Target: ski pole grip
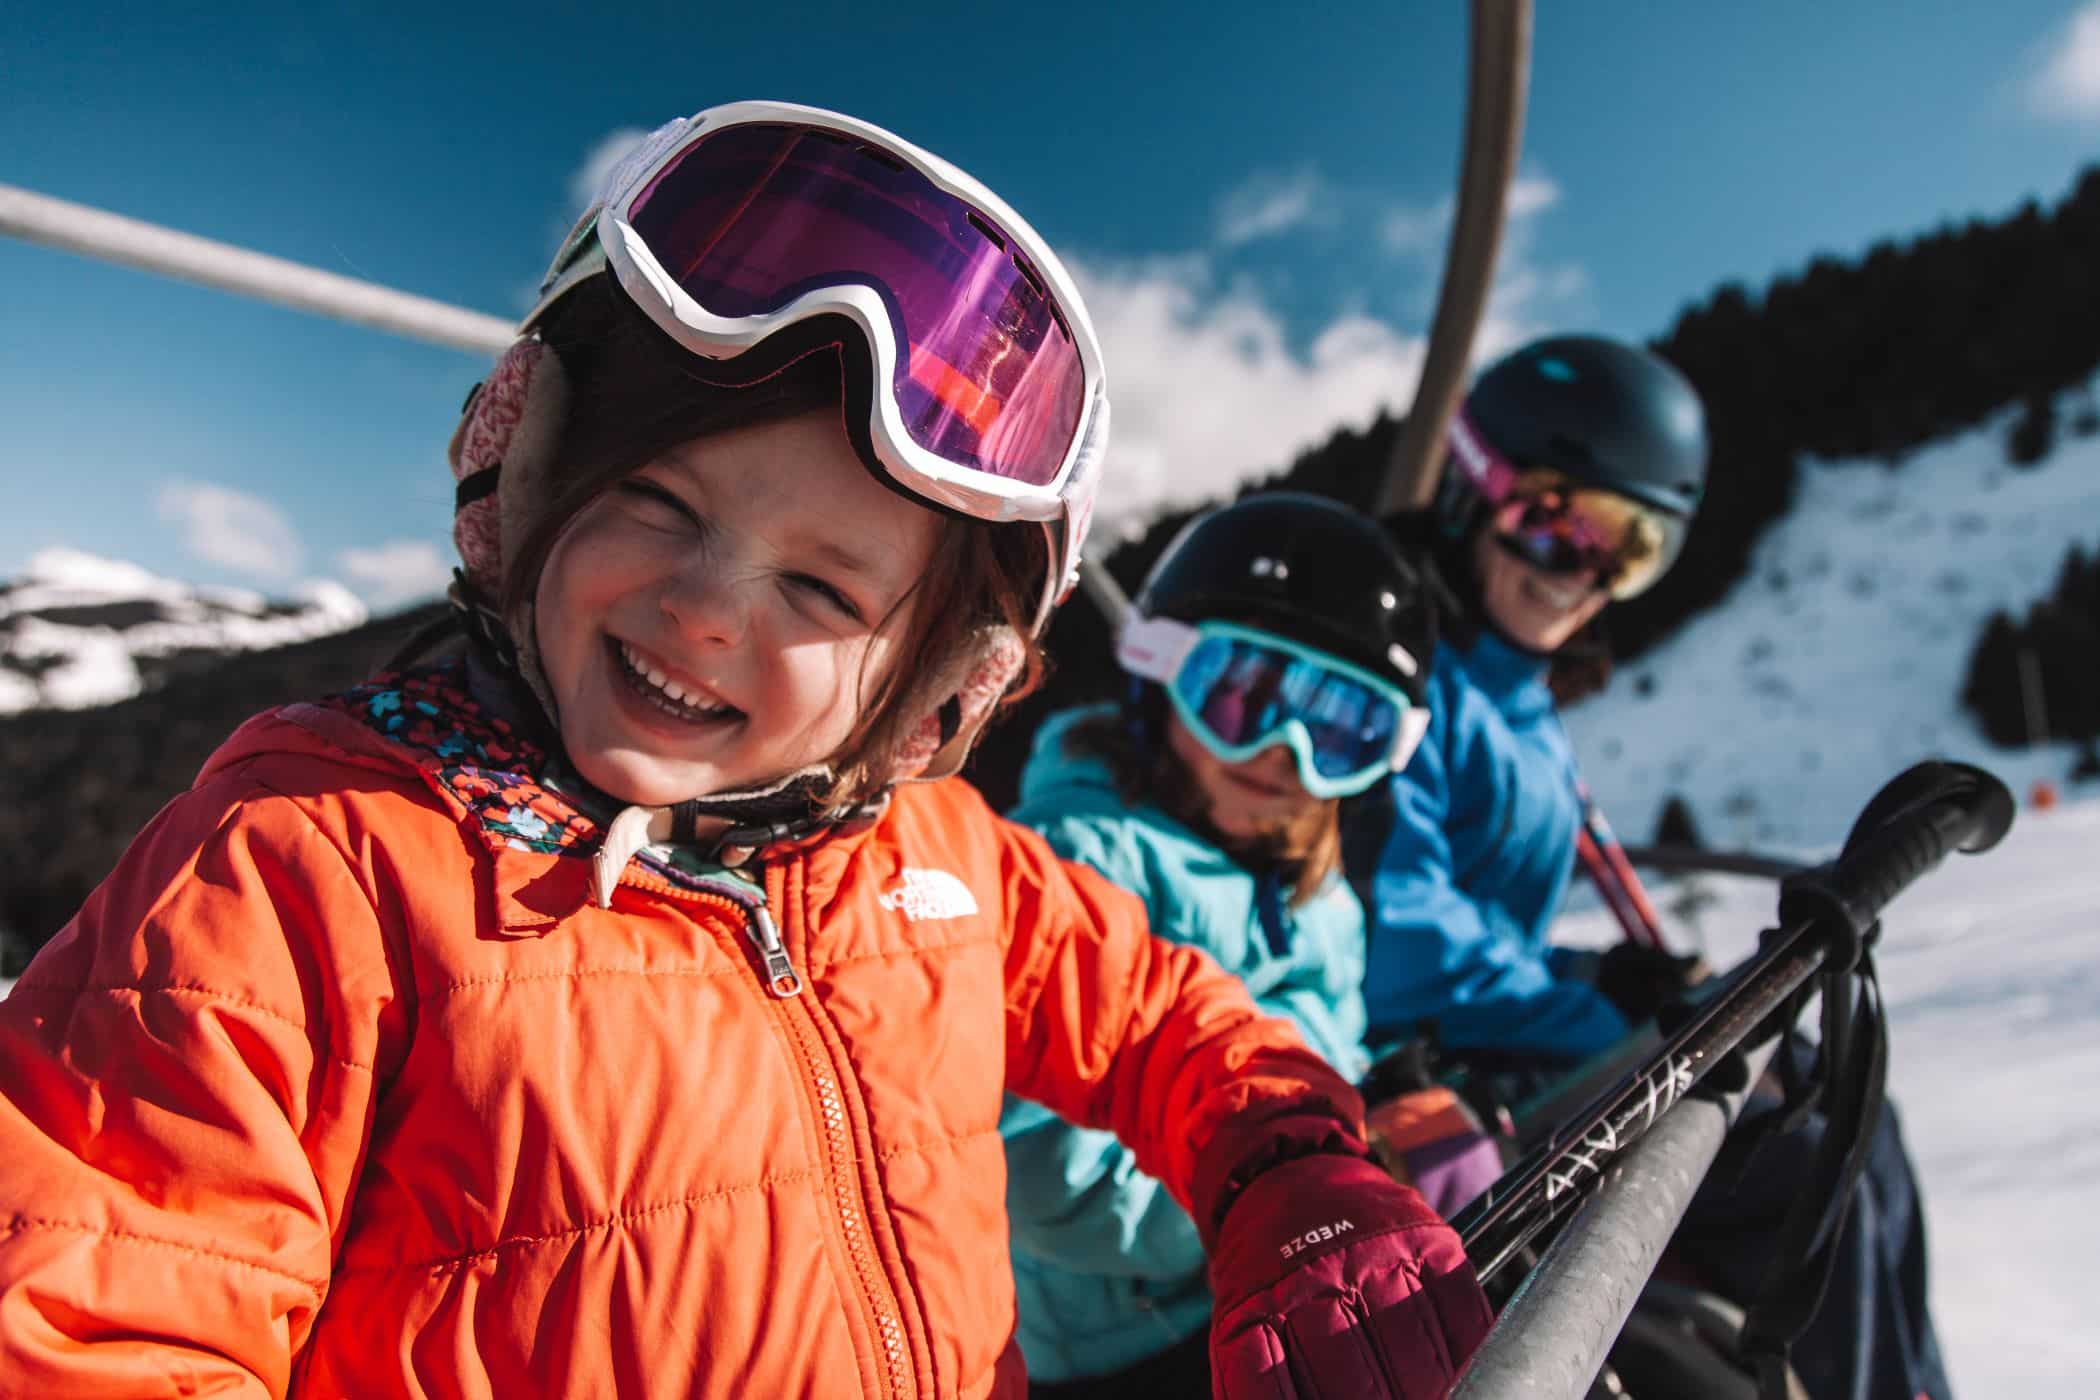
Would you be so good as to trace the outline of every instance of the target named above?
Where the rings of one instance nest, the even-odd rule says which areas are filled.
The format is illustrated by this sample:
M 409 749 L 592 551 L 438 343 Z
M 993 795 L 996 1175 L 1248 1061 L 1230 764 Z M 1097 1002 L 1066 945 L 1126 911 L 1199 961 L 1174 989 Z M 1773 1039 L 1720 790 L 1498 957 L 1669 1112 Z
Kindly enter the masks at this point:
M 1952 851 L 1982 852 L 1996 845 L 2011 827 L 2015 807 L 2009 789 L 1994 775 L 1970 765 L 1930 761 L 1915 766 L 1886 785 L 1864 809 L 1836 862 L 1788 878 L 1782 885 L 1780 913 L 1783 924 L 1811 918 L 1823 922 L 1834 939 L 1831 962 L 1850 967 L 1873 936 L 1881 913 L 1898 894 Z

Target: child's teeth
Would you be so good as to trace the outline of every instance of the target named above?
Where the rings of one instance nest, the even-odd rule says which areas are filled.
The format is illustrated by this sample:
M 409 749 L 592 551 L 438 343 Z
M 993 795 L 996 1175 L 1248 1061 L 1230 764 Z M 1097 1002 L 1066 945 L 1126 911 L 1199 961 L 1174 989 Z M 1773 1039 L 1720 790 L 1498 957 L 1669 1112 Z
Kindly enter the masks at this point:
M 622 644 L 621 654 L 637 674 L 643 677 L 669 701 L 678 704 L 689 711 L 702 714 L 715 714 L 726 708 L 720 704 L 703 700 L 699 695 L 685 691 L 681 685 L 670 680 L 666 674 L 653 666 L 629 646 Z

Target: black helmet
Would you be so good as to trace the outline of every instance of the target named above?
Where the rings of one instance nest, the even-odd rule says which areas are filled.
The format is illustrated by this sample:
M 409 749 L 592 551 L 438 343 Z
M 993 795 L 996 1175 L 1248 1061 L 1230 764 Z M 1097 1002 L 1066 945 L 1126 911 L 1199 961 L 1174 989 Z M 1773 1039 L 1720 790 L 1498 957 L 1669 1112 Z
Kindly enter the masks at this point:
M 1254 495 L 1197 517 L 1178 534 L 1152 569 L 1132 606 L 1137 615 L 1195 622 L 1211 619 L 1259 627 L 1348 661 L 1395 684 L 1416 704 L 1423 704 L 1427 670 L 1436 640 L 1436 611 L 1422 576 L 1401 554 L 1386 531 L 1333 500 L 1304 493 L 1274 492 Z
M 1659 357 L 1636 346 L 1596 336 L 1555 336 L 1532 342 L 1483 370 L 1464 401 L 1463 412 L 1472 429 L 1506 460 L 1519 469 L 1551 468 L 1578 482 L 1619 493 L 1673 516 L 1688 519 L 1697 511 L 1704 489 L 1708 450 L 1703 408 L 1695 390 L 1679 371 Z M 1463 472 L 1446 471 L 1445 478 L 1464 489 Z

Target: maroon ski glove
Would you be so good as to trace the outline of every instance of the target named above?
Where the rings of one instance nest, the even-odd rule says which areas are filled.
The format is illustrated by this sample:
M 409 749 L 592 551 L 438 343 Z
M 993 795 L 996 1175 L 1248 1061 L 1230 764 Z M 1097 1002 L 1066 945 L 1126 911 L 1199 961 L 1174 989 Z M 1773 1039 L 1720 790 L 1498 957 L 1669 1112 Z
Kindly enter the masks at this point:
M 1361 1396 L 1419 1400 L 1444 1396 L 1492 1323 L 1492 1313 L 1456 1236 L 1412 1188 L 1400 1185 L 1374 1163 L 1359 1156 L 1324 1152 L 1279 1161 L 1251 1177 L 1224 1209 L 1209 1258 L 1209 1274 L 1215 1298 L 1211 1345 L 1214 1393 L 1223 1400 L 1354 1400 Z

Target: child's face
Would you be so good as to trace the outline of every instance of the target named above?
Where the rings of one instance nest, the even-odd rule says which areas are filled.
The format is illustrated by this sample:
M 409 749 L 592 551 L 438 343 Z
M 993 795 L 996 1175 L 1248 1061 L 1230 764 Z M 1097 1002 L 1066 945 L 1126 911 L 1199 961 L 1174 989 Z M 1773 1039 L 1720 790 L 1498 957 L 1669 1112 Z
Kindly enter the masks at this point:
M 654 805 L 754 787 L 836 756 L 862 719 L 861 696 L 875 692 L 909 622 L 901 614 L 876 631 L 929 565 L 940 527 L 937 516 L 879 485 L 863 467 L 834 411 L 761 424 L 692 441 L 670 450 L 595 499 L 550 551 L 536 592 L 536 633 L 568 753 L 584 778 L 622 801 Z
M 1168 715 L 1168 745 L 1194 779 L 1208 801 L 1210 821 L 1221 834 L 1234 839 L 1249 838 L 1295 824 L 1321 802 L 1302 787 L 1293 753 L 1279 743 L 1239 763 L 1228 763 L 1211 753 L 1176 715 Z

